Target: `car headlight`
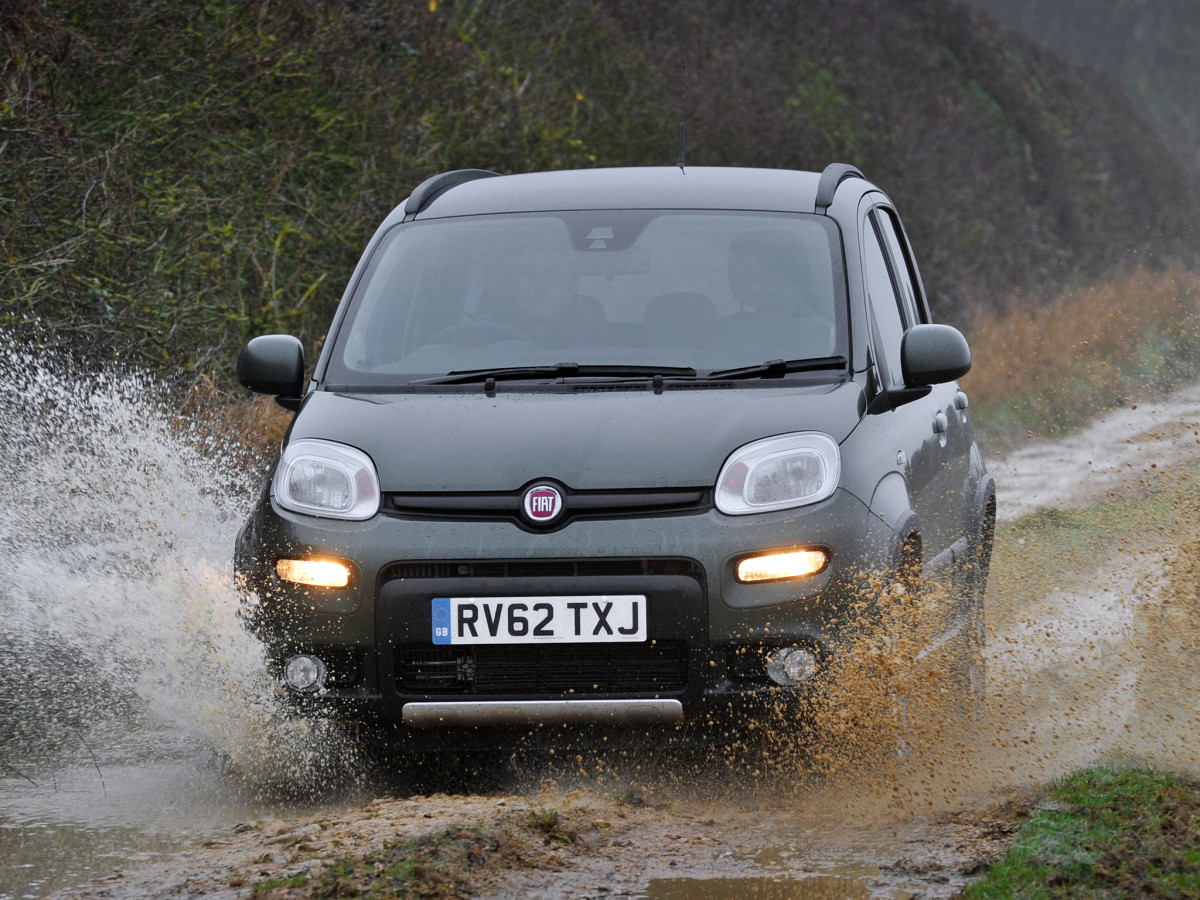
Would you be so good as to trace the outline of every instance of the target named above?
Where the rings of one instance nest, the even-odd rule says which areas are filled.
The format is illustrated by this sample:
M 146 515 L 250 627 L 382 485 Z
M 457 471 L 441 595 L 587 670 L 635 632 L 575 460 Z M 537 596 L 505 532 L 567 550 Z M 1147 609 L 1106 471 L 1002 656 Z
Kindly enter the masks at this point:
M 827 435 L 815 431 L 778 436 L 744 445 L 730 456 L 721 470 L 716 487 L 716 506 L 721 512 L 731 515 L 743 515 L 801 506 L 818 502 L 830 496 L 837 486 L 840 475 L 840 454 L 836 443 Z
M 350 520 L 366 520 L 377 514 L 380 503 L 380 488 L 374 463 L 365 453 L 352 447 L 320 440 L 302 439 L 289 444 L 284 451 L 273 480 L 273 491 L 277 502 L 288 510 L 309 515 Z

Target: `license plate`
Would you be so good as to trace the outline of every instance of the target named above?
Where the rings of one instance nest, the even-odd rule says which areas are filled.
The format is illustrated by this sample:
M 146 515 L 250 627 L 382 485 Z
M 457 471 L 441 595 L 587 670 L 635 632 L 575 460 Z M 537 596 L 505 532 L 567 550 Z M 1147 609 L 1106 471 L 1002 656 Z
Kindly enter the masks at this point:
M 645 641 L 647 604 L 645 595 L 601 595 L 597 596 L 508 597 L 500 598 L 444 597 L 432 599 L 432 641 L 440 645 L 463 644 L 582 643 Z

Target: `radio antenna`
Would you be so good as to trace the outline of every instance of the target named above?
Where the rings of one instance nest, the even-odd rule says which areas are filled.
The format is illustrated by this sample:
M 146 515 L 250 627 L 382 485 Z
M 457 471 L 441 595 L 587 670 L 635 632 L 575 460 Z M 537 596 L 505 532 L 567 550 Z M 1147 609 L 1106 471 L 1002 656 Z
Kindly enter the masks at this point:
M 681 171 L 685 172 L 685 132 L 687 77 L 687 60 L 685 55 L 683 59 L 680 87 L 680 112 L 679 135 L 679 152 L 677 164 Z

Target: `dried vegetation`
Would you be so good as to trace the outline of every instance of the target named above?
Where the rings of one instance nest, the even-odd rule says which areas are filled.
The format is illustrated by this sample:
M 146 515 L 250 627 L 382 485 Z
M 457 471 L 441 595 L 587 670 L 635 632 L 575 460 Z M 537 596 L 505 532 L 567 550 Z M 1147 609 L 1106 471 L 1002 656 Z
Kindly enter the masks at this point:
M 974 367 L 962 383 L 971 396 L 977 422 L 983 424 L 992 450 L 1013 446 L 1022 437 L 1057 437 L 1076 429 L 1107 410 L 1164 394 L 1195 378 L 1200 362 L 1200 277 L 1179 269 L 1158 272 L 1142 268 L 1090 285 L 1069 285 L 1045 302 L 1017 294 L 1003 311 L 987 311 L 978 317 L 968 332 L 975 355 Z

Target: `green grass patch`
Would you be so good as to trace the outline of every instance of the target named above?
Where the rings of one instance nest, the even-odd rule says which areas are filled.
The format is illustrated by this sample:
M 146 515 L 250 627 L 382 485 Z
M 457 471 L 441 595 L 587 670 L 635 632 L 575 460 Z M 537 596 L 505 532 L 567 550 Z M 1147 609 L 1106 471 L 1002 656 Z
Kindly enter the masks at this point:
M 564 824 L 561 820 L 557 810 L 541 807 L 530 810 L 528 817 L 530 825 L 543 835 L 546 843 L 559 843 L 568 844 L 573 843 L 575 837 L 568 831 L 564 830 Z
M 462 896 L 467 889 L 466 872 L 481 865 L 501 848 L 502 842 L 496 834 L 490 834 L 479 826 L 453 825 L 431 836 L 389 844 L 381 852 L 362 859 L 342 858 L 329 865 L 316 879 L 314 894 L 324 897 L 347 897 L 364 895 L 402 898 Z
M 962 894 L 969 900 L 1011 898 L 1190 897 L 1200 895 L 1200 784 L 1174 774 L 1142 769 L 1097 767 L 1078 771 L 1054 786 L 1041 808 L 1021 827 L 1011 851 Z
M 298 874 L 290 877 L 280 878 L 270 878 L 254 882 L 251 887 L 251 897 L 265 897 L 278 890 L 291 890 L 304 887 L 307 883 L 309 877 L 304 874 Z

